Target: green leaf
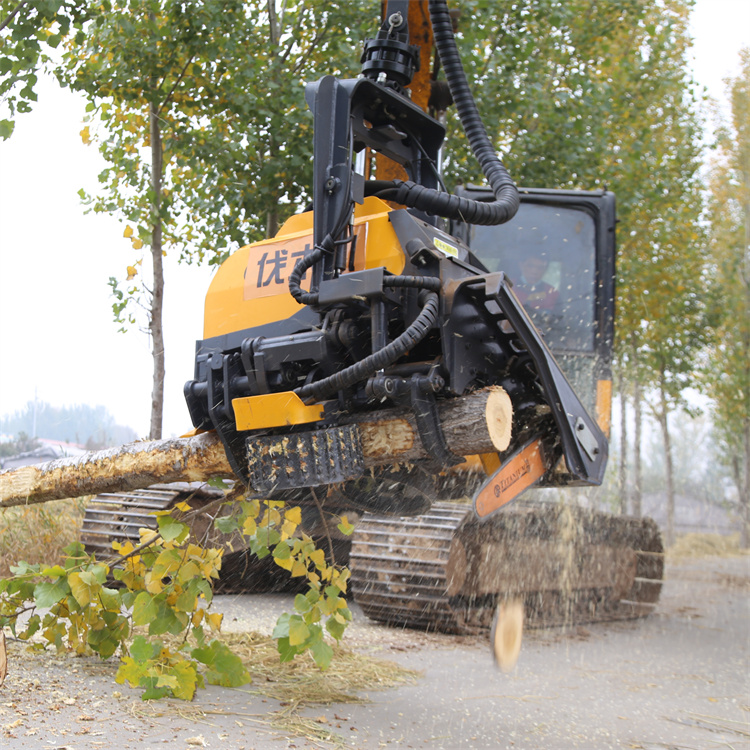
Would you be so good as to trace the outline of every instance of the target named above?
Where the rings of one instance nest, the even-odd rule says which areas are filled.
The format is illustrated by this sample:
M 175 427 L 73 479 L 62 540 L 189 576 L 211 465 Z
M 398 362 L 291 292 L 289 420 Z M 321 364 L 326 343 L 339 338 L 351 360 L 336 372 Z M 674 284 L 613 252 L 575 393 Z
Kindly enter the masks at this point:
M 346 624 L 336 619 L 336 617 L 330 617 L 326 623 L 326 628 L 331 635 L 338 641 L 341 639 L 346 629 Z
M 145 662 L 155 657 L 161 649 L 162 645 L 160 641 L 152 642 L 148 641 L 144 636 L 139 635 L 134 638 L 129 650 L 131 657 L 138 662 Z
M 121 594 L 119 590 L 102 587 L 99 592 L 99 596 L 103 609 L 112 612 L 119 612 L 122 608 Z
M 139 686 L 147 688 L 141 696 L 141 700 L 145 701 L 150 700 L 157 700 L 170 694 L 171 690 L 167 687 L 158 687 L 158 677 L 154 676 L 149 676 L 145 677 L 142 677 L 139 683 Z
M 301 645 L 307 640 L 310 635 L 310 631 L 304 621 L 299 616 L 293 615 L 289 617 L 289 641 L 290 645 L 295 646 Z
M 215 519 L 214 524 L 218 531 L 222 533 L 229 534 L 239 529 L 238 519 L 233 516 L 222 516 Z
M 61 565 L 56 565 L 52 567 L 48 567 L 41 570 L 41 575 L 48 577 L 54 577 L 58 578 L 63 577 L 67 577 L 68 573 Z
M 112 656 L 120 645 L 120 639 L 111 631 L 106 628 L 101 630 L 93 630 L 89 631 L 87 640 L 90 647 L 104 659 L 107 659 Z
M 153 620 L 149 623 L 149 635 L 158 635 L 169 633 L 176 635 L 181 634 L 189 622 L 189 616 L 183 612 L 177 612 L 170 607 L 163 598 L 157 598 L 156 600 L 158 607 L 157 613 Z
M 294 606 L 295 610 L 302 614 L 309 612 L 313 606 L 310 601 L 306 596 L 301 594 L 297 594 L 294 601 Z
M 36 606 L 43 609 L 49 607 L 58 602 L 70 593 L 70 588 L 66 579 L 59 579 L 51 583 L 41 583 L 36 586 L 34 596 Z
M 323 670 L 327 670 L 333 657 L 333 650 L 331 646 L 323 640 L 314 644 L 309 648 L 317 665 Z
M 184 612 L 192 612 L 196 609 L 197 603 L 197 595 L 190 590 L 184 590 L 178 597 L 174 605 L 175 609 Z
M 156 619 L 159 613 L 159 608 L 155 599 L 150 593 L 143 591 L 138 594 L 133 605 L 133 624 L 141 626 L 148 625 Z
M 16 566 L 10 566 L 10 570 L 14 575 L 19 577 L 29 575 L 35 575 L 40 573 L 40 566 L 37 564 L 31 565 L 24 561 L 20 561 Z
M 178 521 L 170 515 L 163 515 L 158 518 L 158 525 L 160 534 L 165 541 L 175 541 L 179 543 L 185 540 L 189 534 L 189 527 L 185 524 Z
M 272 637 L 275 639 L 288 638 L 289 634 L 289 628 L 291 615 L 288 613 L 284 613 L 279 616 L 273 632 Z
M 13 121 L 6 119 L 0 119 L 0 136 L 3 140 L 7 140 L 12 134 L 14 130 L 15 124 Z
M 192 650 L 191 656 L 208 667 L 206 678 L 209 683 L 229 687 L 236 687 L 250 682 L 250 676 L 239 657 L 231 652 L 226 645 L 214 639 L 207 647 Z
M 232 485 L 224 479 L 218 478 L 214 478 L 208 480 L 207 484 L 212 487 L 218 489 L 225 490 L 230 489 Z
M 300 651 L 298 647 L 291 646 L 288 637 L 284 637 L 277 640 L 277 649 L 280 656 L 280 662 L 288 662 L 294 659 L 294 658 Z

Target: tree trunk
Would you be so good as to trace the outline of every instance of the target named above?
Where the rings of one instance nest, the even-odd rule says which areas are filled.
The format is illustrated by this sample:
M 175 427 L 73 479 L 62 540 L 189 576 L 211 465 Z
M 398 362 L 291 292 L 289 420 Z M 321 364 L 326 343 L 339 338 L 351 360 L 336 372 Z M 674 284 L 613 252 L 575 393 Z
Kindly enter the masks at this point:
M 218 436 L 211 432 L 193 437 L 134 443 L 117 448 L 0 472 L 0 507 L 41 503 L 51 500 L 116 491 L 126 491 L 148 487 L 152 484 L 187 481 L 206 481 L 211 478 L 232 477 L 232 472 Z M 444 436 L 451 449 L 460 456 L 491 453 L 507 447 L 512 419 L 510 399 L 502 388 L 491 387 L 462 398 L 441 402 L 438 408 Z M 365 466 L 390 465 L 429 457 L 420 441 L 414 417 L 410 410 L 397 408 L 357 415 L 341 422 L 358 423 Z
M 664 384 L 664 373 L 662 369 L 659 387 L 660 405 L 657 417 L 661 429 L 665 454 L 667 497 L 667 519 L 665 540 L 667 548 L 675 543 L 675 502 L 673 461 L 671 447 L 671 439 L 669 431 L 668 418 L 669 411 Z
M 642 477 L 641 454 L 642 430 L 642 402 L 641 385 L 639 380 L 637 350 L 634 343 L 633 347 L 634 369 L 634 391 L 633 395 L 634 421 L 633 471 L 632 508 L 632 515 L 639 518 L 642 516 Z
M 750 537 L 750 418 L 745 420 L 743 435 L 744 459 L 744 474 L 743 481 L 738 483 L 741 525 L 740 542 L 742 549 L 747 549 L 750 544 L 749 535 Z
M 153 375 L 150 429 L 149 436 L 151 440 L 159 440 L 162 434 L 165 368 L 165 354 L 162 317 L 164 288 L 161 208 L 163 157 L 159 120 L 159 114 L 156 104 L 152 103 L 150 107 L 150 138 L 152 154 L 151 175 L 153 197 L 152 212 L 152 238 L 151 251 L 153 271 L 153 288 L 151 298 L 149 328 L 152 340 Z
M 279 214 L 278 209 L 275 208 L 267 212 L 266 221 L 266 236 L 269 238 L 275 237 L 279 229 Z
M 621 368 L 618 373 L 618 388 L 620 401 L 621 413 L 620 448 L 619 473 L 619 506 L 618 511 L 621 515 L 627 513 L 628 505 L 627 463 L 628 451 L 627 418 L 627 395 L 625 391 L 625 380 Z

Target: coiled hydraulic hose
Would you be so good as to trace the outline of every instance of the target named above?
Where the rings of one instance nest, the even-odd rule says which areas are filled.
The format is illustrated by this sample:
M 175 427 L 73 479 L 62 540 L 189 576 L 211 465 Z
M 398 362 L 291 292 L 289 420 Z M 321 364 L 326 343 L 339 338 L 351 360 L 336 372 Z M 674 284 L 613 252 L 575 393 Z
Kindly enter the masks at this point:
M 466 78 L 454 37 L 452 24 L 446 0 L 429 0 L 429 8 L 435 41 L 442 66 L 463 127 L 471 147 L 497 199 L 493 202 L 480 202 L 437 191 L 410 181 L 394 181 L 391 188 L 378 195 L 383 198 L 435 215 L 481 225 L 495 225 L 507 222 L 516 214 L 520 202 L 516 186 L 498 157 L 487 135 Z
M 322 246 L 315 246 L 310 254 L 297 261 L 293 270 L 288 279 L 288 286 L 290 293 L 298 303 L 306 305 L 315 305 L 318 301 L 318 294 L 304 291 L 301 287 L 302 278 L 307 270 L 321 260 L 327 249 Z M 333 244 L 329 235 L 324 239 L 324 244 Z
M 294 391 L 302 400 L 310 403 L 320 401 L 339 390 L 347 388 L 370 377 L 394 362 L 410 350 L 423 339 L 438 320 L 439 302 L 437 291 L 440 287 L 440 280 L 435 277 L 418 277 L 394 276 L 384 278 L 384 286 L 422 288 L 424 297 L 421 311 L 409 327 L 399 336 L 383 348 L 352 365 L 324 379 L 307 384 Z

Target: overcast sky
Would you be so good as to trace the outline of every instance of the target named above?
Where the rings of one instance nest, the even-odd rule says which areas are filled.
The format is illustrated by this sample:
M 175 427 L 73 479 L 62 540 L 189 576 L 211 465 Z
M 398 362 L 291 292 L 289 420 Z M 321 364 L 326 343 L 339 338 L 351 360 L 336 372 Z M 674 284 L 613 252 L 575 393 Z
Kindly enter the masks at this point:
M 80 136 L 84 106 L 81 100 L 49 83 L 40 87 L 40 100 L 32 113 L 18 118 L 14 137 L 0 144 L 0 415 L 13 413 L 35 398 L 59 406 L 81 403 L 105 405 L 119 423 L 132 426 L 141 437 L 147 435 L 150 415 L 151 365 L 149 337 L 135 330 L 121 335 L 112 319 L 109 276 L 121 276 L 133 259 L 130 242 L 122 237 L 124 225 L 110 216 L 85 215 L 77 193 L 80 188 L 94 190 L 103 164 L 95 148 L 83 146 Z M 195 340 L 201 337 L 204 295 L 212 272 L 196 266 L 178 266 L 173 257 L 167 257 L 165 326 L 167 367 L 164 436 L 180 434 L 191 427 L 181 390 L 184 382 L 192 377 Z M 692 19 L 695 77 L 718 100 L 724 96 L 723 78 L 739 73 L 738 50 L 750 44 L 750 0 L 698 0 Z

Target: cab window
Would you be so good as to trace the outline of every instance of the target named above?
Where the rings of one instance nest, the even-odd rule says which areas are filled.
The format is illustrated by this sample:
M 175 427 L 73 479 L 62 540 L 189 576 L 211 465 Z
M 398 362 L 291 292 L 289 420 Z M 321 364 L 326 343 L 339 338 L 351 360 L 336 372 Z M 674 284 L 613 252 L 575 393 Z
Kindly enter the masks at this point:
M 471 226 L 470 245 L 472 251 L 490 271 L 503 271 L 513 282 L 515 292 L 537 327 L 542 331 L 549 346 L 555 351 L 593 352 L 596 320 L 595 301 L 596 267 L 595 225 L 593 217 L 587 211 L 576 208 L 523 203 L 512 221 L 496 227 Z

